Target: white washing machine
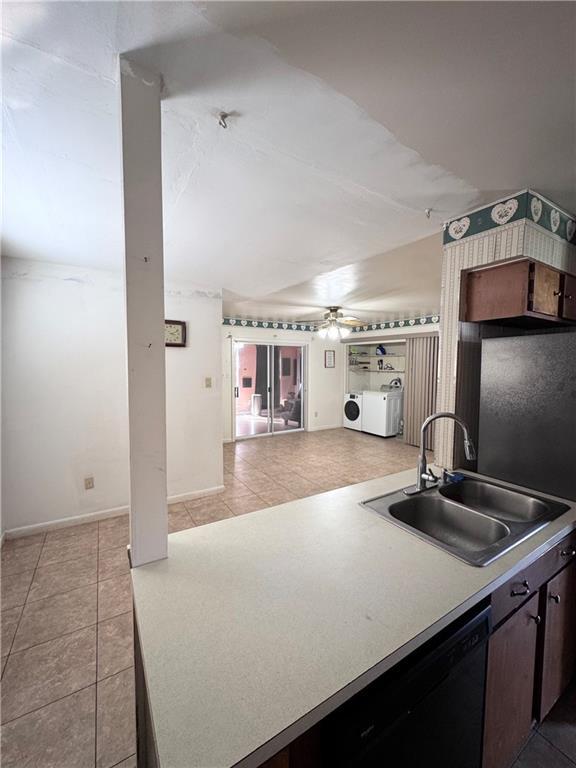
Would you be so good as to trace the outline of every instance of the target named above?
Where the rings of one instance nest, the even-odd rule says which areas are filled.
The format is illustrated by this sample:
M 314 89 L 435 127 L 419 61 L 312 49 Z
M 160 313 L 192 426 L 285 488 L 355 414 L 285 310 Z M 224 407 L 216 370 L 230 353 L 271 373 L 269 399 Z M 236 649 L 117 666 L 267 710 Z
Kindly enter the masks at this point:
M 344 398 L 343 423 L 344 427 L 361 431 L 362 429 L 362 416 L 363 392 L 352 392 L 346 394 Z
M 364 391 L 362 399 L 362 430 L 369 433 L 385 437 L 394 436 L 398 434 L 403 405 L 403 389 L 397 389 L 388 391 Z

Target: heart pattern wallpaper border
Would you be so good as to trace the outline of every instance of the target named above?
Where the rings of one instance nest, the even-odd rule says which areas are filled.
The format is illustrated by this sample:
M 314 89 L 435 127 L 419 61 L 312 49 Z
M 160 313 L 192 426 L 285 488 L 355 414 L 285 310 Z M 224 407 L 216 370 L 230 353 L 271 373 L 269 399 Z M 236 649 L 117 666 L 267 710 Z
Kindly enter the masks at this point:
M 494 229 L 509 223 L 523 219 L 530 220 L 570 243 L 576 244 L 576 217 L 568 214 L 531 190 L 528 189 L 493 203 L 481 209 L 448 221 L 444 225 L 443 241 L 444 245 Z
M 222 325 L 236 327 L 251 329 L 256 328 L 279 330 L 302 331 L 314 332 L 318 329 L 315 324 L 306 323 L 260 320 L 245 318 L 239 318 L 223 317 Z M 356 326 L 351 328 L 352 333 L 360 333 L 368 331 L 398 328 L 406 328 L 439 323 L 439 315 L 426 315 L 426 316 L 407 318 L 374 323 L 368 323 Z

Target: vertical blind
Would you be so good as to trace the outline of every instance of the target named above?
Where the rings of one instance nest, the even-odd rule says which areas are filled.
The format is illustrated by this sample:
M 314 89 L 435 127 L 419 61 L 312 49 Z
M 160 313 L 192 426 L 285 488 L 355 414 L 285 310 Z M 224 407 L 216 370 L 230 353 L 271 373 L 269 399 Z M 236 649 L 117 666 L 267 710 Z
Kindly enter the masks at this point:
M 436 410 L 438 354 L 438 335 L 427 337 L 408 338 L 406 349 L 406 365 L 404 403 L 404 438 L 407 443 L 418 446 L 420 442 L 420 429 L 423 421 Z M 427 431 L 426 449 L 433 450 L 434 423 Z

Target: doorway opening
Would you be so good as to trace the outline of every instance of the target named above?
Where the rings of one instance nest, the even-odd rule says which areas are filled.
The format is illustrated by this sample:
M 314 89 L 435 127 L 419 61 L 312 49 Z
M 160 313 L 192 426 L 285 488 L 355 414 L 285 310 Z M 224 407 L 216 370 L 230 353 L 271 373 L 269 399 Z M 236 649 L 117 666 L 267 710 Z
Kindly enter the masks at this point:
M 275 344 L 258 344 L 239 342 L 233 343 L 234 418 L 235 438 L 245 438 L 303 430 L 305 406 L 304 397 L 304 347 L 299 345 Z

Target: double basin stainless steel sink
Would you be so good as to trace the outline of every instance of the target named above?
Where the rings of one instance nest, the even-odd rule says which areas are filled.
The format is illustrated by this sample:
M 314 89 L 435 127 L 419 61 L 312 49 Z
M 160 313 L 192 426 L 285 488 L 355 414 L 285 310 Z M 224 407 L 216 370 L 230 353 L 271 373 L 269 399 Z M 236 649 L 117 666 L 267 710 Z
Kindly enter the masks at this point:
M 415 495 L 408 496 L 402 491 L 364 501 L 362 505 L 373 510 L 397 525 L 474 566 L 485 566 L 568 510 L 568 505 L 513 490 L 466 475 L 463 480 L 432 488 Z

